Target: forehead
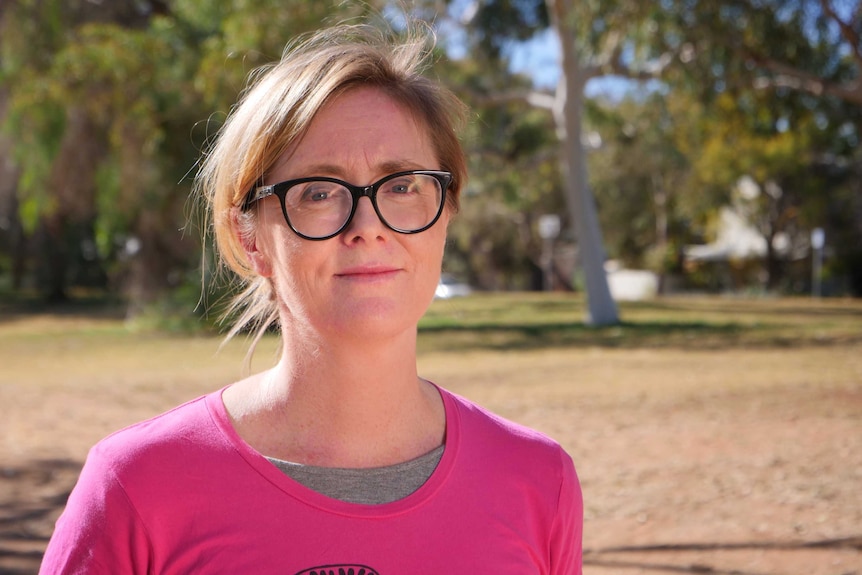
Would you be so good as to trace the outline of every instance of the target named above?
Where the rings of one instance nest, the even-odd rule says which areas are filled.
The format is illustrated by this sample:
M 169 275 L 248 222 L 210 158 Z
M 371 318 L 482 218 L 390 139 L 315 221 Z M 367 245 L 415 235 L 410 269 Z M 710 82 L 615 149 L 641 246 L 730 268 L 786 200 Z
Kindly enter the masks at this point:
M 360 87 L 338 95 L 324 105 L 314 117 L 304 135 L 283 154 L 273 171 L 273 178 L 284 179 L 317 175 L 331 175 L 366 182 L 392 171 L 421 168 L 432 169 L 439 168 L 433 149 L 429 131 L 408 108 L 379 88 Z

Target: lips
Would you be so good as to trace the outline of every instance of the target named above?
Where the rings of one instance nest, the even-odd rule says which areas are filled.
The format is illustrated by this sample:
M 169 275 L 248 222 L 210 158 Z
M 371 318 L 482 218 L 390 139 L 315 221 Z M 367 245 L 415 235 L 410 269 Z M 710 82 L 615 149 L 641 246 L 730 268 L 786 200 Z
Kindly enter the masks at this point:
M 400 271 L 400 269 L 389 265 L 372 264 L 367 265 L 353 266 L 341 270 L 335 274 L 338 277 L 349 279 L 383 279 L 392 275 Z

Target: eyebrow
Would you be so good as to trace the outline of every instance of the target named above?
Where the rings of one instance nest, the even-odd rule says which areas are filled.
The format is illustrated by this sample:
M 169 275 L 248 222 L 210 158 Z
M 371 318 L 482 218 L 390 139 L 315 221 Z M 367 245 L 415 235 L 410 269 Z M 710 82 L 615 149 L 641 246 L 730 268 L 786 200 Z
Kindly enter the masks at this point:
M 303 169 L 304 175 L 295 176 L 298 177 L 331 176 L 346 180 L 346 171 L 342 166 L 333 164 L 315 164 Z M 397 161 L 388 161 L 377 165 L 376 169 L 382 172 L 383 176 L 402 171 L 422 169 L 437 169 L 432 167 L 423 166 L 415 162 L 406 160 L 399 160 Z

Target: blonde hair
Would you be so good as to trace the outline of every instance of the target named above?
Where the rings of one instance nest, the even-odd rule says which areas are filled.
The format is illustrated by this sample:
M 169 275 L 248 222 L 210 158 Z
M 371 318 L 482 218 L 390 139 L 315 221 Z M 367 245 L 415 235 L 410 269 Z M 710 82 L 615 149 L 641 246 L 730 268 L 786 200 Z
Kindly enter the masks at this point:
M 266 175 L 287 148 L 304 134 L 318 111 L 332 98 L 353 88 L 367 86 L 381 89 L 412 114 L 426 130 L 441 169 L 453 173 L 453 180 L 446 198 L 450 209 L 457 212 L 461 190 L 466 179 L 466 160 L 456 132 L 464 118 L 464 105 L 447 89 L 423 75 L 433 44 L 433 34 L 426 28 L 412 27 L 401 41 L 394 34 L 366 24 L 336 26 L 315 33 L 287 46 L 281 60 L 252 72 L 246 89 L 219 132 L 209 152 L 205 153 L 195 184 L 196 191 L 205 201 L 220 263 L 238 276 L 240 290 L 227 309 L 224 317 L 233 321 L 225 341 L 247 329 L 254 333 L 247 360 L 263 333 L 278 320 L 278 310 L 269 280 L 256 274 L 232 225 L 250 189 Z M 254 211 L 248 211 L 239 219 L 240 233 L 254 233 Z

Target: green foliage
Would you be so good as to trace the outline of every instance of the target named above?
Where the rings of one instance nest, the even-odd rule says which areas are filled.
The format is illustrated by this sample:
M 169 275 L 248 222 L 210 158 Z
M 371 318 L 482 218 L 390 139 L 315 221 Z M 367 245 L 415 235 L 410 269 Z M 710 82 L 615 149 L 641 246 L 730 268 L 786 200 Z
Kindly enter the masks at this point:
M 659 91 L 642 98 L 633 94 L 617 104 L 596 102 L 587 107 L 588 124 L 601 135 L 602 145 L 589 157 L 591 178 L 610 255 L 631 267 L 646 267 L 659 272 L 669 271 L 678 266 L 678 257 L 673 257 L 680 245 L 690 240 L 685 214 L 679 209 L 683 196 L 705 199 L 701 196 L 684 193 L 690 179 L 691 161 L 680 145 L 679 128 L 690 120 L 688 107 L 680 105 L 679 98 Z M 704 210 L 712 209 L 712 205 L 700 206 Z M 680 108 L 684 109 L 685 115 L 679 116 Z
M 124 0 L 103 5 L 80 0 L 21 0 L 4 9 L 0 23 L 0 78 L 3 86 L 15 86 L 8 94 L 8 109 L 1 121 L 21 173 L 17 189 L 22 223 L 29 237 L 47 228 L 46 242 L 57 244 L 67 241 L 64 229 L 92 229 L 93 237 L 79 240 L 96 244 L 102 267 L 111 271 L 111 288 L 124 288 L 145 307 L 148 300 L 158 300 L 182 269 L 195 268 L 198 251 L 176 233 L 185 226 L 191 172 L 211 130 L 198 141 L 191 140 L 201 131 L 194 128 L 212 114 L 229 110 L 251 69 L 279 57 L 286 42 L 324 22 L 358 16 L 370 10 L 374 4 L 262 0 L 179 0 L 169 4 Z M 144 247 L 140 255 L 123 253 L 121 246 L 131 237 Z M 53 274 L 61 291 L 66 265 L 60 260 Z M 78 168 L 86 156 L 86 169 Z
M 17 143 L 13 151 L 13 158 L 21 168 L 20 180 L 18 184 L 21 222 L 27 233 L 33 233 L 43 214 L 52 212 L 55 206 L 48 183 L 52 162 L 59 148 L 65 126 L 65 115 L 62 108 L 44 99 L 44 91 L 37 89 L 30 92 L 21 90 L 9 109 L 5 131 L 10 134 L 14 134 Z
M 851 86 L 859 77 L 858 53 L 862 47 L 847 43 L 859 30 L 861 6 L 844 5 L 841 14 L 850 32 L 842 31 L 835 15 L 827 12 L 831 3 L 722 1 L 664 2 L 646 53 L 669 55 L 673 64 L 664 70 L 666 120 L 650 115 L 648 100 L 635 109 L 625 101 L 591 118 L 603 136 L 603 149 L 592 156 L 590 167 L 611 252 L 629 263 L 666 261 L 660 239 L 651 247 L 653 215 L 658 213 L 648 200 L 648 190 L 667 189 L 673 194 L 667 198 L 669 241 L 683 245 L 700 236 L 707 241 L 714 238 L 717 209 L 731 204 L 761 232 L 770 247 L 781 243 L 783 250 L 769 250 L 765 263 L 770 289 L 806 290 L 808 269 L 796 262 L 806 253 L 810 228 L 825 227 L 830 238 L 840 229 L 851 245 L 862 239 L 858 231 L 859 201 L 848 201 L 848 184 L 857 172 L 860 107 L 834 97 L 836 86 Z M 631 118 L 632 113 L 659 123 L 636 126 L 630 119 L 627 127 L 637 138 L 625 138 L 613 124 L 614 114 Z M 757 197 L 744 199 L 737 193 L 740 180 L 756 181 Z M 846 214 L 841 225 L 828 216 L 835 211 Z M 658 137 L 651 142 L 643 135 L 650 131 Z M 835 244 L 838 250 L 849 244 L 846 239 Z
M 493 60 L 508 55 L 513 42 L 526 40 L 533 36 L 537 31 L 547 27 L 549 22 L 545 0 L 491 0 L 479 4 L 471 23 L 479 48 Z
M 840 11 L 841 24 L 829 11 L 830 3 L 727 0 L 722 2 L 677 0 L 660 2 L 590 1 L 556 5 L 584 66 L 591 75 L 617 74 L 641 77 L 659 69 L 665 86 L 651 97 L 636 93 L 626 101 L 588 106 L 589 126 L 601 133 L 603 145 L 587 159 L 609 253 L 629 265 L 680 272 L 682 246 L 713 239 L 719 207 L 737 203 L 770 243 L 779 234 L 790 238 L 792 258 L 801 257 L 810 228 L 823 225 L 854 239 L 840 246 L 859 244 L 858 219 L 860 200 L 847 200 L 849 176 L 858 172 L 859 109 L 823 95 L 830 86 L 858 84 L 862 5 L 845 4 Z M 527 142 L 524 159 L 537 156 L 525 128 L 506 129 L 505 115 L 512 112 L 506 96 L 526 92 L 524 85 L 505 72 L 513 44 L 543 31 L 549 24 L 543 2 L 482 2 L 466 27 L 470 56 L 463 65 L 478 67 L 475 74 L 455 81 L 469 94 L 482 95 L 472 101 L 490 141 L 470 153 L 477 159 L 473 187 L 480 212 L 469 220 L 488 224 L 469 228 L 483 239 L 459 243 L 486 261 L 493 261 L 500 227 L 489 214 L 506 213 L 507 236 L 515 234 L 513 220 L 535 218 L 541 208 L 529 202 L 520 174 L 542 172 L 507 156 L 507 149 L 520 150 L 519 142 Z M 762 189 L 781 190 L 780 199 L 765 193 L 742 206 L 734 192 L 741 177 L 751 177 Z M 767 262 L 773 288 L 783 276 L 778 254 L 770 252 Z M 494 190 L 495 203 L 489 203 L 488 190 Z M 532 189 L 560 193 L 541 185 Z M 795 278 L 796 290 L 806 283 Z
M 130 0 L 96 3 L 85 0 L 16 0 L 0 9 L 0 123 L 16 166 L 18 214 L 32 253 L 25 269 L 35 278 L 47 252 L 67 253 L 67 267 L 52 274 L 72 284 L 84 244 L 95 244 L 106 289 L 144 299 L 138 309 L 159 309 L 164 293 L 199 281 L 200 246 L 178 231 L 198 217 L 187 197 L 196 160 L 243 87 L 250 70 L 279 56 L 285 44 L 308 30 L 390 8 L 392 3 L 288 0 L 179 0 L 169 3 Z M 862 108 L 837 97 L 826 88 L 859 82 L 858 52 L 823 8 L 834 3 L 727 0 L 718 3 L 705 0 L 590 0 L 574 3 L 570 16 L 578 49 L 595 74 L 621 73 L 613 64 L 616 56 L 635 73 L 665 61 L 662 92 L 638 92 L 622 100 L 587 105 L 588 127 L 601 135 L 603 146 L 589 155 L 589 169 L 610 254 L 628 264 L 678 272 L 680 246 L 710 237 L 718 206 L 741 201 L 734 192 L 741 177 L 751 178 L 763 190 L 782 190 L 778 198 L 765 193 L 740 204 L 766 237 L 787 233 L 801 253 L 810 227 L 825 227 L 834 258 L 824 264 L 829 280 L 858 276 L 858 246 L 862 244 L 859 141 L 862 128 Z M 555 124 L 549 111 L 527 107 L 522 96 L 534 88 L 528 78 L 512 75 L 508 68 L 512 46 L 547 29 L 551 17 L 543 0 L 495 0 L 480 3 L 464 31 L 466 58 L 450 63 L 442 53 L 432 73 L 450 84 L 472 106 L 472 119 L 464 134 L 471 174 L 461 213 L 453 222 L 445 267 L 482 288 L 525 289 L 534 286 L 543 247 L 535 226 L 540 215 L 564 213 Z M 776 61 L 823 81 L 820 95 L 780 71 Z M 154 252 L 147 258 L 126 254 L 122 246 L 132 237 Z M 862 10 L 851 1 L 843 10 L 858 37 Z M 434 16 L 439 3 L 419 2 L 404 9 Z M 147 280 L 147 290 L 128 289 Z
M 474 285 L 486 289 L 528 289 L 537 287 L 535 274 L 538 269 L 542 246 L 536 227 L 539 215 L 563 213 L 556 148 L 557 142 L 552 119 L 546 111 L 525 108 L 521 101 L 491 102 L 495 94 L 507 89 L 528 88 L 527 79 L 513 77 L 503 70 L 495 72 L 479 67 L 471 60 L 451 64 L 441 71 L 471 108 L 473 115 L 464 137 L 469 163 L 470 180 L 463 196 L 461 211 L 451 224 L 444 269 L 462 276 Z

